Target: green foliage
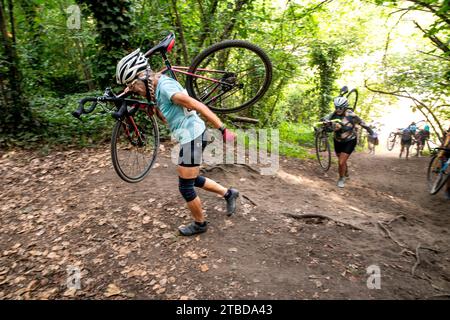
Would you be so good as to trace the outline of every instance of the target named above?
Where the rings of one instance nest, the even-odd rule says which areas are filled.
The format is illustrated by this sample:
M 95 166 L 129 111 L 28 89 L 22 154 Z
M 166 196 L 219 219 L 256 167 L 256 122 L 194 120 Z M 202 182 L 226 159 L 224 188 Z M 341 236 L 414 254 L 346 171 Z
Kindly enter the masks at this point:
M 314 132 L 311 126 L 288 122 L 282 122 L 278 128 L 279 132 L 280 143 L 279 148 L 280 154 L 292 157 L 313 159 L 314 155 L 309 150 L 314 147 Z
M 19 146 L 25 148 L 34 148 L 38 146 L 54 146 L 58 145 L 67 147 L 72 146 L 90 146 L 109 141 L 114 120 L 108 113 L 95 112 L 87 116 L 83 116 L 82 122 L 74 118 L 71 113 L 76 107 L 79 101 L 82 97 L 100 94 L 100 92 L 89 92 L 91 93 L 78 94 L 62 97 L 64 98 L 36 97 L 30 102 L 33 115 L 37 122 L 36 126 L 13 135 L 9 134 L 2 134 L 0 137 L 0 146 L 5 147 Z
M 131 14 L 131 1 L 119 0 L 109 0 L 105 1 L 89 0 L 77 0 L 81 4 L 86 4 L 94 16 L 96 23 L 96 28 L 98 33 L 96 46 L 97 52 L 94 57 L 93 71 L 98 82 L 101 87 L 110 86 L 113 81 L 117 62 L 123 57 L 125 52 L 131 50 L 130 41 L 131 36 L 130 32 L 134 27 Z
M 322 117 L 326 115 L 330 112 L 330 103 L 333 98 L 333 93 L 336 89 L 335 82 L 338 76 L 339 67 L 339 63 L 338 61 L 339 57 L 343 55 L 343 48 L 335 42 L 328 43 L 324 42 L 313 43 L 311 50 L 310 66 L 317 68 L 316 87 L 316 93 L 318 97 L 318 104 L 319 116 Z
M 264 0 L 110 0 L 106 1 L 88 0 L 11 0 L 14 6 L 16 59 L 13 65 L 4 46 L 0 47 L 0 103 L 10 111 L 2 114 L 0 133 L 11 141 L 43 141 L 67 144 L 89 143 L 89 138 L 102 140 L 110 135 L 106 116 L 89 118 L 84 125 L 72 119 L 68 112 L 75 108 L 79 93 L 103 88 L 114 83 L 115 68 L 117 61 L 130 51 L 139 47 L 144 51 L 156 44 L 170 31 L 175 31 L 177 42 L 169 57 L 172 64 L 187 65 L 204 48 L 223 39 L 243 39 L 259 45 L 267 52 L 274 66 L 272 85 L 262 100 L 238 115 L 257 118 L 263 127 L 280 127 L 282 132 L 282 150 L 289 154 L 301 153 L 311 146 L 305 142 L 300 149 L 289 133 L 298 132 L 297 123 L 309 124 L 328 112 L 331 106 L 330 102 L 343 84 L 360 91 L 357 113 L 368 121 L 384 112 L 386 108 L 398 102 L 395 98 L 370 92 L 363 87 L 366 79 L 378 89 L 409 92 L 419 98 L 440 119 L 450 119 L 449 96 L 450 69 L 447 53 L 436 46 L 435 37 L 448 47 L 449 42 L 448 11 L 449 2 L 445 0 L 397 1 L 325 1 L 317 0 L 272 2 Z M 67 28 L 68 6 L 79 3 L 81 10 L 81 29 Z M 3 76 L 11 75 L 10 66 L 18 67 L 19 75 L 16 88 L 11 88 L 12 82 Z M 150 62 L 156 71 L 163 67 L 160 57 L 153 57 Z M 420 10 L 430 11 L 431 21 L 421 21 Z M 13 27 L 9 22 L 9 10 L 6 4 L 7 31 L 11 33 Z M 407 9 L 418 14 L 399 18 Z M 7 126 L 3 124 L 12 119 L 16 119 L 15 124 Z M 422 106 L 413 106 L 419 110 L 427 112 Z M 419 29 L 413 21 L 417 22 L 424 30 Z M 287 126 L 288 122 L 295 123 L 294 127 Z M 19 133 L 11 135 L 12 129 Z M 412 29 L 416 32 L 403 33 Z M 31 109 L 26 106 L 30 100 Z M 11 98 L 18 99 L 13 104 Z

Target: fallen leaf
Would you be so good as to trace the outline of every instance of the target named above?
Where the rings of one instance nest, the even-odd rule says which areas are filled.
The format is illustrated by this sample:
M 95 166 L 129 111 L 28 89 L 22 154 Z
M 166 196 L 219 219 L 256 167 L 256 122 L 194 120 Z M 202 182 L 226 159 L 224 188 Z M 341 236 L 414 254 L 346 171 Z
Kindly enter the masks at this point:
M 142 225 L 143 223 L 144 225 L 149 223 L 151 219 L 149 216 L 145 216 L 142 221 Z
M 155 292 L 158 294 L 161 294 L 165 292 L 166 290 L 166 288 L 161 288 Z
M 136 212 L 140 212 L 143 210 L 138 206 L 136 205 L 132 207 L 131 210 L 132 210 Z
M 210 269 L 209 268 L 206 264 L 202 264 L 200 267 L 200 269 L 202 272 L 206 272 Z
M 167 239 L 172 238 L 173 234 L 172 232 L 169 232 L 165 233 L 162 235 L 163 239 Z
M 47 256 L 47 258 L 51 259 L 55 259 L 60 257 L 54 252 L 50 252 Z
M 121 289 L 114 284 L 109 284 L 105 293 L 103 294 L 107 297 L 109 297 L 121 294 Z
M 63 296 L 68 297 L 74 297 L 76 293 L 76 288 L 69 288 L 71 289 L 67 289 L 63 294 Z

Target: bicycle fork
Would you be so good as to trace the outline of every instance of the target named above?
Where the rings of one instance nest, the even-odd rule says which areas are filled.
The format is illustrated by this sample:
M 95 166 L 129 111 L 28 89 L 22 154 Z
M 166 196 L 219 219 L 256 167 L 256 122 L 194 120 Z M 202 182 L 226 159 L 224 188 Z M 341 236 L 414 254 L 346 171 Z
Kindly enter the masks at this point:
M 122 121 L 122 125 L 124 126 L 125 133 L 128 139 L 132 145 L 137 146 L 143 146 L 145 140 L 143 139 L 143 135 L 138 128 L 133 118 L 134 117 L 128 116 L 125 121 Z M 135 135 L 136 139 L 133 139 L 133 134 Z

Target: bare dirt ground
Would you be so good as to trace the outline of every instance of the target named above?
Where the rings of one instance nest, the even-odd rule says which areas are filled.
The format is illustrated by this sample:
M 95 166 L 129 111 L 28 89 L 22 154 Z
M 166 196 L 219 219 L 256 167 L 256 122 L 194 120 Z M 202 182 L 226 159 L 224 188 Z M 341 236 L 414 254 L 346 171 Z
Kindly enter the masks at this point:
M 336 165 L 326 174 L 320 171 L 315 162 L 281 158 L 278 176 L 263 176 L 245 166 L 229 165 L 206 169 L 205 175 L 227 186 L 236 186 L 248 198 L 241 197 L 238 214 L 228 219 L 224 212 L 224 200 L 200 190 L 210 227 L 207 233 L 191 238 L 177 236 L 177 226 L 190 221 L 189 214 L 178 191 L 175 167 L 170 160 L 168 148 L 159 154 L 157 165 L 142 183 L 128 184 L 120 180 L 112 168 L 108 146 L 97 149 L 72 150 L 40 156 L 38 152 L 10 151 L 0 155 L 0 218 L 2 231 L 0 237 L 0 299 L 293 299 L 422 299 L 450 295 L 450 204 L 441 193 L 433 197 L 427 194 L 425 176 L 428 158 L 398 159 L 393 154 L 371 155 L 363 153 L 355 154 L 350 158 L 351 178 L 343 191 L 336 187 Z M 380 268 L 381 289 L 368 289 L 366 268 L 373 264 Z M 81 271 L 80 290 L 67 289 L 68 269 L 74 267 Z M 301 219 L 291 216 L 303 214 L 322 214 L 332 219 L 309 218 Z

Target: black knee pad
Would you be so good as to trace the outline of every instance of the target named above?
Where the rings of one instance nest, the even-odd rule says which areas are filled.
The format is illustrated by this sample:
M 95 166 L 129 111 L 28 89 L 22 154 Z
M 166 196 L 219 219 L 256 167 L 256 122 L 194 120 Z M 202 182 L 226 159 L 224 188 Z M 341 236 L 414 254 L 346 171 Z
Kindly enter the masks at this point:
M 197 187 L 201 188 L 205 185 L 206 179 L 205 177 L 201 176 L 197 176 L 197 178 L 195 180 L 194 186 Z
M 194 187 L 195 181 L 197 179 L 186 179 L 179 177 L 179 190 L 181 194 L 186 201 L 187 202 L 189 202 L 193 200 L 197 197 Z

